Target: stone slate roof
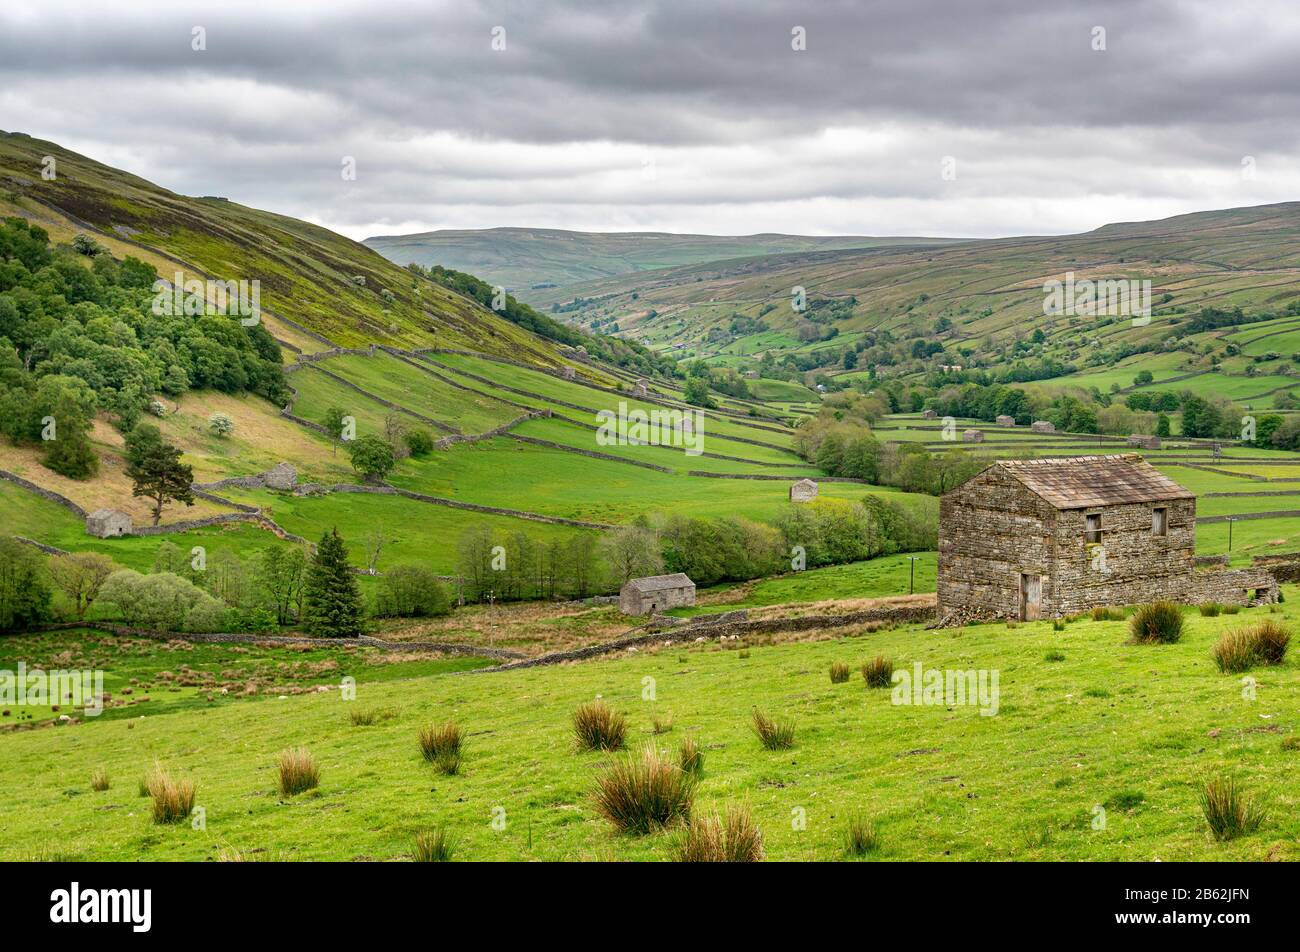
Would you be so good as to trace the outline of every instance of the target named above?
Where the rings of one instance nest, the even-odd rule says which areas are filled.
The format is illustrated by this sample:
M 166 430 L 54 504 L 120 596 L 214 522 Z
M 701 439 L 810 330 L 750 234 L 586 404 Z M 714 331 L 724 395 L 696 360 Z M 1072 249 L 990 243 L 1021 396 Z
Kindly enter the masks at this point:
M 649 593 L 657 591 L 687 587 L 695 588 L 694 583 L 683 573 L 671 574 L 630 580 L 625 586 L 639 593 Z
M 1029 460 L 1001 461 L 996 464 L 1054 507 L 1061 510 L 1196 498 L 1194 494 L 1161 473 L 1137 454 Z

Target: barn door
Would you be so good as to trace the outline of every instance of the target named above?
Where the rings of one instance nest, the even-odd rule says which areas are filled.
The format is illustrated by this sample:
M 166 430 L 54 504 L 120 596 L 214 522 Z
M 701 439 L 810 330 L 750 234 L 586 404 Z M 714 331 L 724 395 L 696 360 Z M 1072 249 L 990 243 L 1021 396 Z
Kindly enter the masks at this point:
M 1029 621 L 1039 619 L 1041 612 L 1041 576 L 1036 574 L 1022 574 L 1020 578 L 1020 616 L 1021 620 Z

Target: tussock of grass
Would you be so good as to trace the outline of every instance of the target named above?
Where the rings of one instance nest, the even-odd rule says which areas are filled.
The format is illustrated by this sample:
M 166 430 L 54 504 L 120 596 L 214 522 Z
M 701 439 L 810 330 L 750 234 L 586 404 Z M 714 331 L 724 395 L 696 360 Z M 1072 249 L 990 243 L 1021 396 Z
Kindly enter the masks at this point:
M 652 733 L 655 735 L 661 735 L 670 732 L 673 728 L 673 716 L 670 714 L 660 716 L 657 715 L 652 718 Z
M 1236 605 L 1224 605 L 1221 612 L 1225 615 L 1237 615 L 1240 611 L 1240 606 Z
M 1221 613 L 1223 606 L 1214 602 L 1209 602 L 1198 605 L 1198 609 L 1201 616 L 1206 617 L 1216 617 Z
M 704 756 L 702 751 L 694 737 L 688 736 L 683 740 L 679 752 L 679 766 L 687 774 L 698 777 L 703 772 Z
M 90 783 L 91 789 L 98 792 L 108 790 L 110 786 L 110 779 L 106 770 L 101 767 L 93 771 L 91 776 Z
M 1062 652 L 1058 650 L 1051 650 L 1044 655 L 1044 660 L 1048 662 L 1060 662 L 1066 660 L 1066 655 Z
M 1284 626 L 1270 619 L 1263 619 L 1252 628 L 1256 655 L 1261 664 L 1273 666 L 1284 663 L 1291 636 L 1290 631 Z
M 1281 744 L 1281 750 L 1288 751 L 1300 750 L 1300 736 L 1291 736 L 1283 740 Z
M 414 862 L 448 862 L 452 860 L 456 846 L 455 840 L 449 832 L 441 827 L 420 831 L 415 834 L 411 857 Z
M 1219 777 L 1206 782 L 1200 795 L 1200 803 L 1208 825 L 1216 840 L 1225 841 L 1252 833 L 1259 828 L 1265 817 L 1265 811 L 1248 795 L 1240 791 L 1231 777 Z
M 694 797 L 694 784 L 692 776 L 662 756 L 653 744 L 647 744 L 639 754 L 626 757 L 616 762 L 598 778 L 595 799 L 597 811 L 621 833 L 646 834 L 689 816 Z
M 850 665 L 844 662 L 836 661 L 830 665 L 830 679 L 832 684 L 846 683 L 851 676 L 851 670 Z
M 866 855 L 879 849 L 880 841 L 878 833 L 874 824 L 869 818 L 858 816 L 850 819 L 845 836 L 845 853 L 850 856 L 858 857 Z
M 278 775 L 279 789 L 282 796 L 289 797 L 319 786 L 319 768 L 312 754 L 304 748 L 283 749 L 278 758 Z
M 778 722 L 770 718 L 760 709 L 754 707 L 752 715 L 752 727 L 764 747 L 770 750 L 779 750 L 793 748 L 795 741 L 795 726 L 793 722 Z
M 1130 621 L 1130 629 L 1134 643 L 1145 644 L 1165 644 L 1174 643 L 1180 640 L 1183 627 L 1183 619 L 1180 607 L 1172 602 L 1158 601 L 1139 607 Z
M 440 757 L 461 753 L 463 738 L 463 731 L 455 721 L 449 721 L 441 725 L 427 724 L 419 730 L 419 744 L 424 758 L 431 763 L 436 763 Z
M 1284 663 L 1291 635 L 1287 628 L 1270 619 L 1266 619 L 1253 626 L 1226 632 L 1218 640 L 1212 650 L 1212 656 L 1220 670 L 1225 673 L 1241 673 L 1256 665 L 1279 665 Z
M 165 824 L 178 822 L 188 817 L 192 810 L 196 793 L 194 783 L 188 779 L 176 780 L 160 765 L 156 765 L 146 778 L 145 782 L 148 793 L 152 800 L 152 815 L 154 823 Z
M 580 705 L 573 713 L 573 727 L 579 751 L 591 751 L 600 750 L 611 751 L 625 748 L 626 732 L 626 719 L 622 714 L 614 711 L 602 700 L 597 699 Z
M 1090 614 L 1093 621 L 1121 621 L 1125 619 L 1126 613 L 1122 607 L 1112 606 L 1096 606 L 1092 608 Z
M 349 720 L 352 726 L 372 726 L 394 716 L 394 712 L 388 709 L 354 709 L 349 712 Z
M 748 808 L 743 806 L 728 806 L 724 818 L 714 814 L 692 817 L 677 851 L 677 860 L 681 862 L 758 862 L 764 859 L 764 853 L 762 836 Z
M 1223 633 L 1212 649 L 1212 656 L 1221 672 L 1228 673 L 1239 673 L 1248 670 L 1254 662 L 1253 643 L 1248 631 L 1236 630 Z
M 883 688 L 891 686 L 894 668 L 893 661 L 882 656 L 878 656 L 862 664 L 862 674 L 867 687 L 876 688 Z

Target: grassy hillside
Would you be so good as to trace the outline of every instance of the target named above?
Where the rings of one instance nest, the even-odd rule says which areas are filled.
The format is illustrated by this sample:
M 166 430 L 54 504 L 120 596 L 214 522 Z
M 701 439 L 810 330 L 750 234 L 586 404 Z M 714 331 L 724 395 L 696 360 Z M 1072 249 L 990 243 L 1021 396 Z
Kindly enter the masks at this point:
M 569 718 L 577 705 L 599 696 L 628 716 L 628 747 L 652 743 L 672 757 L 685 737 L 695 738 L 705 754 L 694 809 L 751 808 L 770 860 L 841 860 L 850 817 L 869 817 L 880 835 L 877 860 L 1295 860 L 1300 831 L 1295 774 L 1300 684 L 1295 663 L 1252 669 L 1254 699 L 1244 698 L 1240 675 L 1219 674 L 1209 650 L 1223 630 L 1265 618 L 1297 623 L 1296 590 L 1278 615 L 1252 608 L 1235 617 L 1203 618 L 1189 612 L 1182 642 L 1160 646 L 1131 645 L 1125 622 L 1076 621 L 1057 633 L 1049 623 L 979 626 L 934 633 L 912 626 L 883 631 L 841 630 L 814 642 L 677 645 L 579 665 L 483 674 L 438 673 L 453 663 L 407 658 L 389 666 L 371 655 L 326 648 L 303 652 L 141 644 L 75 632 L 4 640 L 0 660 L 52 663 L 61 656 L 103 668 L 122 705 L 78 725 L 5 734 L 0 790 L 9 823 L 0 858 L 402 860 L 417 831 L 437 826 L 454 834 L 459 860 L 661 860 L 673 857 L 679 830 L 639 836 L 617 834 L 597 813 L 592 798 L 596 780 L 621 754 L 575 753 Z M 855 667 L 879 653 L 903 669 L 997 671 L 1000 691 L 994 717 L 972 704 L 892 704 L 890 690 L 867 690 Z M 1268 811 L 1259 831 L 1224 843 L 1209 835 L 1197 799 L 1206 778 L 1229 775 Z M 155 762 L 195 784 L 206 827 L 154 825 L 136 787 Z M 468 734 L 460 774 L 438 775 L 419 755 L 418 728 L 454 718 Z M 320 765 L 320 787 L 291 798 L 276 792 L 275 761 L 281 749 L 307 747 Z M 793 750 L 765 751 L 749 727 L 753 706 L 796 724 Z M 855 668 L 849 683 L 831 684 L 827 669 L 838 660 Z M 357 700 L 343 701 L 336 687 L 345 673 L 357 679 Z M 91 772 L 104 770 L 109 789 L 91 790 Z M 672 724 L 665 734 L 651 735 L 653 717 Z M 353 724 L 355 712 L 373 713 L 373 723 Z M 119 693 L 135 677 L 134 695 Z
M 449 230 L 368 238 L 364 243 L 399 265 L 414 263 L 427 266 L 439 265 L 470 273 L 505 287 L 524 301 L 549 300 L 551 286 L 564 287 L 601 278 L 693 263 L 793 251 L 947 243 L 945 239 L 798 236 L 774 234 L 739 236 L 690 235 L 653 232 L 583 232 L 529 228 L 498 228 L 478 230 Z

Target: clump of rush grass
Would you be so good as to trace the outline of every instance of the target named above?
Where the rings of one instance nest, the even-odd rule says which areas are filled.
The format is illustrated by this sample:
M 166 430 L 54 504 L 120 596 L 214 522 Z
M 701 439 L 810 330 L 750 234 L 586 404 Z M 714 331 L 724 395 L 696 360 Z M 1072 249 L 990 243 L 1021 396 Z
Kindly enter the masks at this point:
M 1217 617 L 1221 612 L 1223 606 L 1215 602 L 1208 602 L 1197 605 L 1200 616 L 1207 617 Z
M 651 729 L 653 735 L 661 735 L 672 731 L 674 722 L 673 717 L 670 713 L 665 715 L 656 715 L 652 717 Z
M 1130 621 L 1130 630 L 1134 642 L 1140 644 L 1170 644 L 1180 640 L 1183 628 L 1183 616 L 1179 606 L 1169 601 L 1157 601 L 1139 607 Z
M 195 784 L 187 779 L 176 780 L 159 764 L 155 764 L 145 781 L 147 791 L 152 800 L 152 814 L 154 823 L 165 824 L 178 822 L 189 816 L 193 808 L 195 796 Z
M 1210 652 L 1220 671 L 1224 673 L 1239 673 L 1248 670 L 1254 662 L 1253 644 L 1248 632 L 1240 630 L 1224 632 Z
M 688 735 L 680 745 L 678 762 L 681 770 L 687 774 L 697 777 L 703 772 L 704 754 L 694 737 Z
M 100 767 L 95 769 L 91 774 L 90 785 L 92 790 L 100 792 L 110 789 L 110 779 L 108 773 L 104 768 Z
M 573 727 L 579 751 L 593 751 L 597 750 L 612 751 L 625 748 L 626 735 L 626 719 L 622 714 L 614 711 L 603 700 L 598 699 L 579 705 L 573 714 Z
M 850 856 L 860 857 L 876 851 L 880 846 L 880 839 L 874 823 L 868 817 L 856 816 L 850 819 L 845 835 L 845 853 Z
M 452 860 L 456 847 L 455 838 L 445 828 L 433 828 L 419 831 L 415 835 L 411 857 L 414 862 L 448 862 Z
M 849 664 L 845 662 L 835 661 L 830 665 L 830 680 L 832 684 L 838 684 L 847 682 L 851 676 L 851 669 Z
M 1058 650 L 1050 650 L 1044 655 L 1044 660 L 1048 662 L 1058 662 L 1066 660 L 1066 655 L 1062 652 Z
M 1280 665 L 1284 663 L 1291 636 L 1290 631 L 1283 625 L 1271 619 L 1263 619 L 1251 629 L 1256 657 L 1260 664 L 1272 666 Z
M 692 816 L 677 850 L 677 860 L 681 862 L 758 862 L 764 860 L 764 852 L 762 835 L 747 806 L 729 806 L 724 815 Z
M 1238 789 L 1233 779 L 1229 777 L 1217 777 L 1206 782 L 1200 794 L 1200 802 L 1207 824 L 1217 840 L 1225 841 L 1252 833 L 1259 828 L 1265 817 L 1265 811 L 1248 795 Z
M 282 796 L 288 797 L 317 787 L 319 783 L 319 767 L 311 753 L 303 747 L 286 749 L 280 753 L 278 761 L 278 775 L 279 789 Z
M 793 722 L 778 722 L 769 717 L 765 712 L 756 707 L 752 711 L 752 728 L 764 747 L 769 750 L 780 750 L 792 748 L 795 742 L 795 726 Z
M 595 801 L 597 811 L 621 833 L 640 835 L 649 833 L 689 817 L 694 795 L 694 777 L 661 755 L 653 743 L 648 743 L 639 754 L 626 756 L 615 762 L 598 778 Z
M 1225 673 L 1241 673 L 1256 665 L 1280 665 L 1284 663 L 1291 635 L 1286 627 L 1270 619 L 1265 619 L 1255 625 L 1227 632 L 1221 636 L 1212 649 L 1212 656 L 1220 670 Z
M 882 656 L 878 656 L 863 664 L 861 671 L 867 687 L 872 688 L 884 688 L 891 686 L 894 667 L 893 661 Z
M 349 719 L 352 726 L 372 726 L 395 715 L 391 709 L 372 709 L 354 709 L 349 712 Z
M 1240 606 L 1229 604 L 1222 606 L 1222 614 L 1227 615 L 1237 615 L 1240 611 Z
M 1090 614 L 1093 621 L 1120 621 L 1124 620 L 1126 616 L 1123 608 L 1114 606 L 1096 606 L 1092 608 Z
M 454 721 L 448 721 L 440 725 L 428 724 L 422 727 L 419 732 L 419 744 L 424 758 L 440 772 L 447 775 L 453 775 L 459 772 L 463 753 L 463 729 Z

